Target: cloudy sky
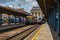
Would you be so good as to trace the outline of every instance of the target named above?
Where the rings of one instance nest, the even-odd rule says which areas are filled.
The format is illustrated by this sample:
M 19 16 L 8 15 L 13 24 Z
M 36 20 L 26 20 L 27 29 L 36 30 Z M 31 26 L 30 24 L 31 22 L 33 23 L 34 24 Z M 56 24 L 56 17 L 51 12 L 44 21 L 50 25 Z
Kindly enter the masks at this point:
M 0 0 L 0 6 L 7 6 L 17 8 L 24 8 L 25 11 L 30 12 L 30 10 L 31 10 L 33 6 L 39 6 L 36 0 Z

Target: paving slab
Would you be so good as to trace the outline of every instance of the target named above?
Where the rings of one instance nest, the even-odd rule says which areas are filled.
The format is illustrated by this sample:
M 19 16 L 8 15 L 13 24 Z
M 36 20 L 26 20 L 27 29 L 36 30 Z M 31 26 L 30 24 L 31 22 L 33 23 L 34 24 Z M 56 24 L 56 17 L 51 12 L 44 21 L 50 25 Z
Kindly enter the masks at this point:
M 40 30 L 38 35 L 35 40 L 53 40 L 53 37 L 50 29 L 48 24 L 47 23 L 47 22 L 41 26 L 41 30 Z

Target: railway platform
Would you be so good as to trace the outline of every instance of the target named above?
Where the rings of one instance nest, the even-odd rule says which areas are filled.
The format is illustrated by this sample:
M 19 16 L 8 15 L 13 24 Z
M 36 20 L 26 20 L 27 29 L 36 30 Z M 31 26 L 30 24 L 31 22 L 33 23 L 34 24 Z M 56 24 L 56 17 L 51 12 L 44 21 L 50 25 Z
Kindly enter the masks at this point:
M 40 27 L 39 25 L 39 28 L 38 28 L 27 37 L 26 36 L 25 40 L 53 40 L 53 37 L 49 26 L 46 22 L 44 25 L 43 23 Z
M 24 24 L 20 23 L 22 24 L 11 25 L 0 27 L 0 30 L 4 30 L 14 28 L 24 26 L 26 25 Z
M 53 40 L 53 37 L 48 24 L 46 23 L 42 25 L 41 26 L 41 27 L 35 35 L 37 35 L 35 39 L 36 40 Z M 34 38 L 35 36 L 31 39 L 34 40 Z

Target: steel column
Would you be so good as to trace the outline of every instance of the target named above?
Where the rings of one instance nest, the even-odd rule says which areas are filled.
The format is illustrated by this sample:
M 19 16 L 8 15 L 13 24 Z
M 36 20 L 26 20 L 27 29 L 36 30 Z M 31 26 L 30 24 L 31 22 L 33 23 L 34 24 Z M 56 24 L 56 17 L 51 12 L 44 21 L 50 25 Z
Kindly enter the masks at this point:
M 58 30 L 58 34 L 60 37 L 60 0 L 58 0 L 58 28 L 59 26 Z
M 2 12 L 0 10 L 0 28 L 2 25 Z
M 56 11 L 54 7 L 53 14 L 53 23 L 54 31 L 56 31 Z
M 52 26 L 53 30 L 56 31 L 56 10 L 53 8 L 51 13 L 48 18 L 48 23 L 49 21 L 50 26 Z

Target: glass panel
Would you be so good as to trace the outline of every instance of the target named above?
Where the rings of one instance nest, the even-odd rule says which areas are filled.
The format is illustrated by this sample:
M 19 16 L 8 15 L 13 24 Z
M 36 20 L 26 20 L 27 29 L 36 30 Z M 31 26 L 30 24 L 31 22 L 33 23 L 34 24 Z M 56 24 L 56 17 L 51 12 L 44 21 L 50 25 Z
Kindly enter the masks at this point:
M 16 24 L 19 24 L 19 19 L 20 18 L 16 17 Z
M 13 15 L 9 15 L 9 22 L 11 25 L 15 24 L 15 16 Z
M 2 14 L 2 26 L 8 25 L 8 14 Z

